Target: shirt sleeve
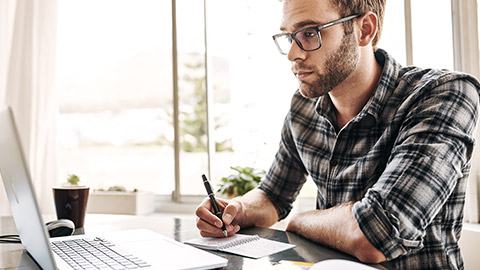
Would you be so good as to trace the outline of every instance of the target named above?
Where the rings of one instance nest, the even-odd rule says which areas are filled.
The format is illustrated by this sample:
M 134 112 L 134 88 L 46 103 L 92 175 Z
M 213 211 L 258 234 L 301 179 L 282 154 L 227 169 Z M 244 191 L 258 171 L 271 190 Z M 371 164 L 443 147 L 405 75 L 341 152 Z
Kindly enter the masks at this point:
M 275 207 L 277 211 L 280 220 L 284 219 L 290 212 L 292 208 L 292 205 L 306 180 L 307 174 L 306 170 L 300 158 L 293 139 L 290 126 L 290 121 L 291 113 L 289 113 L 286 118 L 282 130 L 281 139 L 280 144 L 273 163 L 268 172 L 264 180 L 259 184 L 258 188 L 265 192 L 267 196 Z
M 458 184 L 459 179 L 465 179 L 469 171 L 469 161 L 472 154 L 474 142 L 473 133 L 476 126 L 479 97 L 475 85 L 468 80 L 456 79 L 430 89 L 418 90 L 419 95 L 411 95 L 398 110 L 405 110 L 406 115 L 395 142 L 385 170 L 375 185 L 369 189 L 363 199 L 355 203 L 352 210 L 359 226 L 367 239 L 390 260 L 422 248 L 426 229 L 441 210 Z M 463 200 L 459 202 L 452 202 L 463 204 Z

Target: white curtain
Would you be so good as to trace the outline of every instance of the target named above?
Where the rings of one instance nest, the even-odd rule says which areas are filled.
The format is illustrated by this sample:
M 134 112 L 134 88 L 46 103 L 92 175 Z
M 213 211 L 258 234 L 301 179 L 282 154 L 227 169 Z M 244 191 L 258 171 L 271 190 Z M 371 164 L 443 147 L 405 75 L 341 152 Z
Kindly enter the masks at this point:
M 8 105 L 12 108 L 37 196 L 43 213 L 53 213 L 54 211 L 51 187 L 56 181 L 57 162 L 56 157 L 56 123 L 57 107 L 54 90 L 56 42 L 57 0 L 19 0 L 15 1 L 1 0 L 0 5 L 0 62 L 0 80 L 0 106 Z M 0 214 L 4 215 L 9 213 L 8 204 L 3 186 L 0 184 Z

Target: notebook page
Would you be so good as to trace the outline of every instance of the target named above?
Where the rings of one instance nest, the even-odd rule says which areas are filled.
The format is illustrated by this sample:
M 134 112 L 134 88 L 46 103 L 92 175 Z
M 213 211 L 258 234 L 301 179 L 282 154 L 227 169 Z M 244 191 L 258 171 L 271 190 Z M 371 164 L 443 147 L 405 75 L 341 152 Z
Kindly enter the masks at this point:
M 221 249 L 219 250 L 243 256 L 257 259 L 266 256 L 273 254 L 295 247 L 295 245 L 285 243 L 281 242 L 258 237 L 258 239 L 254 241 L 248 242 L 241 244 Z
M 217 250 L 231 253 L 252 258 L 258 258 L 270 255 L 296 246 L 294 245 L 262 238 L 257 235 L 250 235 L 236 234 L 226 238 L 217 238 L 207 237 L 194 239 L 185 241 L 184 243 L 192 245 L 199 248 L 213 250 Z

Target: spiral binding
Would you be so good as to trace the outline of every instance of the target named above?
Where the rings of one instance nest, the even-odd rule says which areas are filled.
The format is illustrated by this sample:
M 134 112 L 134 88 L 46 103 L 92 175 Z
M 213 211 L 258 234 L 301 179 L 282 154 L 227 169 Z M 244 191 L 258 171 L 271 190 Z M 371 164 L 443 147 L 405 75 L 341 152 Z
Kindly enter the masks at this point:
M 239 239 L 219 246 L 219 249 L 226 249 L 249 243 L 255 241 L 257 241 L 261 239 L 258 235 L 252 235 L 252 237 L 247 238 L 243 239 Z

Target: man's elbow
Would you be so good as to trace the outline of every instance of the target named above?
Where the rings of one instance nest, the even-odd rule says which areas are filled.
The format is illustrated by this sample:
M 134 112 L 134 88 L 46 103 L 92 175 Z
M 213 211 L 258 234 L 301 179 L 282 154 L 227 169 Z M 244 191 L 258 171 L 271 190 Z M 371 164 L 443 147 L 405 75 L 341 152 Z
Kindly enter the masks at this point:
M 366 251 L 364 250 L 360 251 L 356 257 L 363 263 L 376 264 L 386 261 L 386 258 L 383 253 L 375 249 L 375 250 L 370 251 Z
M 386 258 L 384 254 L 373 246 L 366 238 L 362 235 L 361 239 L 359 239 L 355 242 L 357 242 L 354 247 L 354 253 L 353 251 L 354 256 L 362 262 L 364 263 L 368 263 L 375 264 L 380 263 L 386 261 Z

